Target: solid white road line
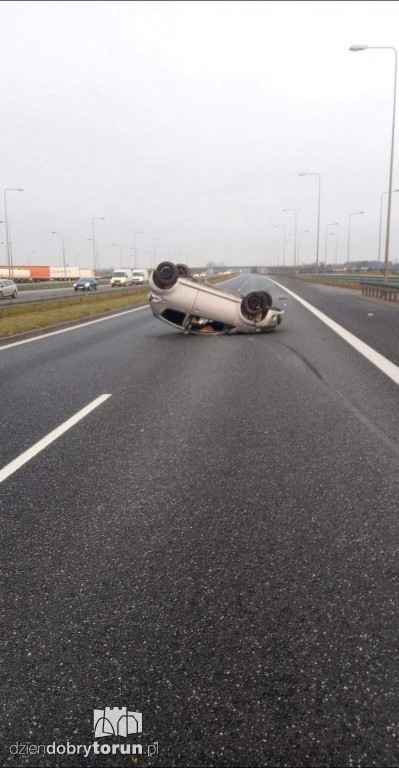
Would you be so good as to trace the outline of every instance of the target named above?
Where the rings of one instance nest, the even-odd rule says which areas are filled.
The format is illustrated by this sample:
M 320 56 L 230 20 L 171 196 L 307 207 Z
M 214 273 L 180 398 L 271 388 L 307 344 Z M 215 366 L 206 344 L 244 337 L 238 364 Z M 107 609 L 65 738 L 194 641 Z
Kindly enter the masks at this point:
M 93 324 L 107 321 L 115 319 L 127 314 L 149 308 L 149 304 L 144 306 L 120 312 L 114 315 L 109 316 L 90 321 L 47 333 L 44 333 L 38 336 L 5 345 L 0 347 L 0 352 L 6 349 L 36 341 L 45 339 L 52 336 L 73 331 Z
M 112 394 L 103 394 L 54 430 L 3 468 L 0 472 L 0 483 L 2 482 L 49 445 L 62 435 L 110 397 Z
M 361 340 L 306 301 L 283 285 L 270 278 L 266 278 L 271 282 L 278 286 L 293 297 L 347 342 L 397 384 L 399 384 L 399 366 L 397 366 Z

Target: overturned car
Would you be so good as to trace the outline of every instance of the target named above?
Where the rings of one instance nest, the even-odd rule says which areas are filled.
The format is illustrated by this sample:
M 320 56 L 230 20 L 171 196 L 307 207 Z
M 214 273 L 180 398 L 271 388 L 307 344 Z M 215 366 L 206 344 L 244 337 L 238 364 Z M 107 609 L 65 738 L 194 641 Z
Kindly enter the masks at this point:
M 149 282 L 150 289 L 149 300 L 153 315 L 164 322 L 184 332 L 196 334 L 203 333 L 225 334 L 242 333 L 259 333 L 273 330 L 281 323 L 283 310 L 272 306 L 272 297 L 266 291 L 258 291 L 250 293 L 245 296 L 238 292 L 221 289 L 199 281 L 191 277 L 188 266 L 165 261 L 160 263 L 152 273 Z

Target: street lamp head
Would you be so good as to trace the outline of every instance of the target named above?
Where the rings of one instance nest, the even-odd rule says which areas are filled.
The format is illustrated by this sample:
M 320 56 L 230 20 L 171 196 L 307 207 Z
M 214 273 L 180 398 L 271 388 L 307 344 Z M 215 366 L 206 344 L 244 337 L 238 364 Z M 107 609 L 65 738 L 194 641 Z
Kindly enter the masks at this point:
M 350 46 L 349 50 L 353 52 L 357 52 L 368 49 L 369 46 L 364 44 L 355 44 L 351 46 Z

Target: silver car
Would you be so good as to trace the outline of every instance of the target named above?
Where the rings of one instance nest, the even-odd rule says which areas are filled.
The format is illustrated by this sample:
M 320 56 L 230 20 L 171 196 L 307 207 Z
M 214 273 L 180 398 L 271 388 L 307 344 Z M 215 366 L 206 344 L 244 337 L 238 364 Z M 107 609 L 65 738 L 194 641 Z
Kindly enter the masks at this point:
M 18 296 L 18 290 L 16 284 L 12 280 L 6 279 L 0 279 L 0 299 L 8 297 L 15 298 Z
M 272 306 L 272 296 L 264 291 L 256 291 L 243 296 L 241 293 L 214 287 L 191 277 L 187 265 L 161 262 L 149 278 L 150 289 L 149 300 L 153 315 L 162 321 L 186 333 L 211 333 L 215 334 L 256 333 L 274 330 L 282 321 L 283 310 Z

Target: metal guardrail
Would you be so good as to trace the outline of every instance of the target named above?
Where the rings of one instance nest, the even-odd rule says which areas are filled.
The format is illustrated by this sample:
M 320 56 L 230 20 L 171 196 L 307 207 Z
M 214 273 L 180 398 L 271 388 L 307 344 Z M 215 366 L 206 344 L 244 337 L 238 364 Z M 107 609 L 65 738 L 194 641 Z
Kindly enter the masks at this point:
M 36 282 L 30 283 L 17 283 L 17 287 L 19 292 L 24 292 L 37 290 L 56 289 L 71 287 L 74 284 L 71 282 L 60 282 L 50 281 L 43 283 Z
M 362 294 L 368 296 L 382 299 L 388 301 L 399 302 L 399 284 L 378 284 L 374 282 L 366 281 L 361 281 Z
M 337 273 L 322 273 L 316 274 L 304 273 L 300 273 L 294 276 L 300 279 L 319 281 L 323 280 L 326 281 L 344 282 L 361 284 L 363 282 L 375 282 L 382 283 L 382 279 L 381 275 L 370 275 L 366 276 L 363 274 Z M 399 275 L 388 275 L 388 282 L 390 284 L 399 285 Z
M 22 283 L 17 283 L 17 287 L 19 292 L 33 291 L 42 290 L 53 290 L 65 288 L 72 288 L 75 281 L 50 281 L 44 282 Z M 99 285 L 110 285 L 110 280 L 101 278 L 97 280 Z

